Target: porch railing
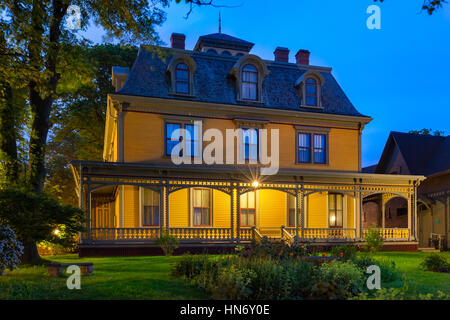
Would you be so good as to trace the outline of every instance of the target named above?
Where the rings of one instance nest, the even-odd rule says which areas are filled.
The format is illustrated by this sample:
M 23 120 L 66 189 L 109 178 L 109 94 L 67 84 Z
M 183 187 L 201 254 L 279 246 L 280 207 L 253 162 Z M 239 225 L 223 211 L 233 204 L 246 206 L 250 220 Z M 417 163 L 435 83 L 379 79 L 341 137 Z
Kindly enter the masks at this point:
M 94 241 L 103 241 L 126 240 L 155 240 L 159 238 L 160 234 L 160 229 L 157 227 L 153 228 L 94 228 L 90 230 L 90 239 Z
M 231 240 L 231 228 L 185 228 L 181 227 L 177 228 L 171 227 L 168 230 L 169 234 L 176 237 L 181 240 L 204 240 L 202 241 L 209 240 L 217 241 L 224 240 Z
M 356 237 L 356 229 L 352 228 L 305 228 L 303 231 L 303 237 L 306 239 L 332 240 L 355 239 Z M 299 234 L 301 238 L 301 230 L 299 230 Z
M 407 228 L 375 228 L 371 229 L 374 230 L 378 232 L 382 235 L 383 239 L 389 241 L 404 241 L 409 239 L 409 229 Z M 369 231 L 369 229 L 364 228 L 363 231 L 363 238 L 367 238 L 366 237 Z

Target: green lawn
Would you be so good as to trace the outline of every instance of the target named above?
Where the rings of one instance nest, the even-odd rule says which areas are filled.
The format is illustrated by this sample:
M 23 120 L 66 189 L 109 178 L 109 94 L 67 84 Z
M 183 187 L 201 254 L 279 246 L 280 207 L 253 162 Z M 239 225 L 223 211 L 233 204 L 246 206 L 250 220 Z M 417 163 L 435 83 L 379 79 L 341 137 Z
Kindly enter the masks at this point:
M 376 255 L 378 259 L 384 259 L 394 261 L 398 269 L 406 275 L 408 288 L 408 292 L 413 293 L 434 293 L 439 290 L 449 295 L 450 295 L 450 273 L 442 273 L 426 271 L 421 268 L 420 264 L 423 258 L 430 253 L 416 252 L 381 252 Z M 438 254 L 444 255 L 450 262 L 450 252 L 442 252 Z
M 201 291 L 189 285 L 185 281 L 171 276 L 170 271 L 172 266 L 179 257 L 122 257 L 100 258 L 87 258 L 81 259 L 76 255 L 46 257 L 46 259 L 59 262 L 94 262 L 94 272 L 92 276 L 83 276 L 81 280 L 81 290 L 68 290 L 66 284 L 67 276 L 58 278 L 49 277 L 47 268 L 43 266 L 37 266 L 33 267 L 23 266 L 13 272 L 7 271 L 8 276 L 0 276 L 0 299 L 181 299 L 204 299 L 208 298 Z
M 66 286 L 66 277 L 52 278 L 48 276 L 47 268 L 43 266 L 23 266 L 18 270 L 11 272 L 6 276 L 0 276 L 0 299 L 207 299 L 208 297 L 201 291 L 183 281 L 170 275 L 171 268 L 179 257 L 125 257 L 103 258 L 89 258 L 81 259 L 74 255 L 47 257 L 48 260 L 63 262 L 94 262 L 94 275 L 81 278 L 81 290 L 68 290 Z M 409 291 L 413 293 L 434 293 L 439 290 L 450 295 L 450 274 L 437 273 L 421 270 L 420 263 L 426 253 L 394 252 L 377 253 L 378 258 L 391 260 L 395 262 L 398 269 L 406 274 Z M 441 253 L 450 260 L 450 252 Z

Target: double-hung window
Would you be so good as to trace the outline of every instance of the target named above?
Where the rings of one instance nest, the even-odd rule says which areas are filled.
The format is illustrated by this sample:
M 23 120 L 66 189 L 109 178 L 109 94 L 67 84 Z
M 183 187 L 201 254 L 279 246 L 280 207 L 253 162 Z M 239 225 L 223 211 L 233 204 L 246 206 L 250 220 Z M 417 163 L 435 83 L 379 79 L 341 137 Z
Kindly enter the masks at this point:
M 258 159 L 259 145 L 258 147 L 259 142 L 258 135 L 258 129 L 252 128 L 243 128 L 242 131 L 242 138 L 244 157 L 245 160 L 257 161 Z
M 258 71 L 255 66 L 251 64 L 247 64 L 242 68 L 241 91 L 242 99 L 247 100 L 258 100 Z
M 332 228 L 342 228 L 343 226 L 343 196 L 342 194 L 338 194 L 330 193 L 328 196 L 329 201 L 328 205 L 329 213 L 329 227 Z
M 193 227 L 206 226 L 211 226 L 211 193 L 212 189 L 202 188 L 192 188 L 192 201 L 193 223 Z
M 245 193 L 240 196 L 240 226 L 243 227 L 251 227 L 256 225 L 256 191 L 250 191 L 246 193 Z
M 316 133 L 298 132 L 297 141 L 297 162 L 300 163 L 323 164 L 327 164 L 327 134 Z
M 197 157 L 200 153 L 200 129 L 197 125 L 185 123 L 174 123 L 166 122 L 165 127 L 166 142 L 165 148 L 166 152 L 166 156 L 171 156 L 175 146 L 184 140 L 185 141 L 184 148 L 186 152 L 186 156 Z M 181 149 L 179 156 L 184 156 Z
M 155 191 L 144 188 L 141 189 L 142 203 L 142 226 L 146 227 L 153 226 L 159 226 L 160 203 L 159 194 Z

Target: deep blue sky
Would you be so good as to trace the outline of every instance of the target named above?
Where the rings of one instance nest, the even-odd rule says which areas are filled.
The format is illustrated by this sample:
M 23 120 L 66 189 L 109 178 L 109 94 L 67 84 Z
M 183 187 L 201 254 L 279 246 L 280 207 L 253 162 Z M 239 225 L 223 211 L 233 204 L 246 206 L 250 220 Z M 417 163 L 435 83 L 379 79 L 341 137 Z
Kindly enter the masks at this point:
M 381 30 L 370 30 L 365 26 L 368 15 L 365 11 L 369 5 L 374 4 L 372 0 L 304 0 L 280 1 L 242 0 L 215 2 L 241 5 L 235 8 L 221 8 L 222 32 L 256 43 L 251 52 L 265 59 L 273 59 L 273 51 L 278 45 L 291 49 L 290 61 L 295 62 L 295 53 L 301 48 L 311 51 L 310 64 L 332 67 L 334 75 L 358 111 L 373 118 L 372 122 L 367 125 L 363 133 L 362 148 L 363 166 L 371 165 L 378 161 L 390 131 L 408 131 L 414 129 L 430 128 L 450 133 L 450 4 L 431 16 L 419 10 L 423 0 L 387 0 L 379 5 L 381 9 Z M 200 35 L 218 32 L 218 8 L 208 7 L 196 8 L 186 20 L 187 6 L 173 3 L 167 10 L 167 20 L 159 30 L 161 39 L 168 44 L 172 32 L 186 33 L 186 47 L 191 50 Z M 102 42 L 101 33 L 92 28 L 87 33 L 87 37 L 96 42 Z

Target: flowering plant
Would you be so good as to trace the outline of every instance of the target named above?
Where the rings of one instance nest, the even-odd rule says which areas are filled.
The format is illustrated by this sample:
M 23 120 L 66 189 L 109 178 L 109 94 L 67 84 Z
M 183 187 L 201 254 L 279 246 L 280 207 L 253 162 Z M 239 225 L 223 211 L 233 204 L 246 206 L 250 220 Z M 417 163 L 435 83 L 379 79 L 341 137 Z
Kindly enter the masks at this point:
M 6 269 L 11 269 L 9 270 L 17 269 L 17 265 L 20 261 L 20 257 L 23 251 L 23 247 L 20 241 L 17 240 L 15 232 L 8 226 L 0 226 L 0 275 L 4 275 Z

